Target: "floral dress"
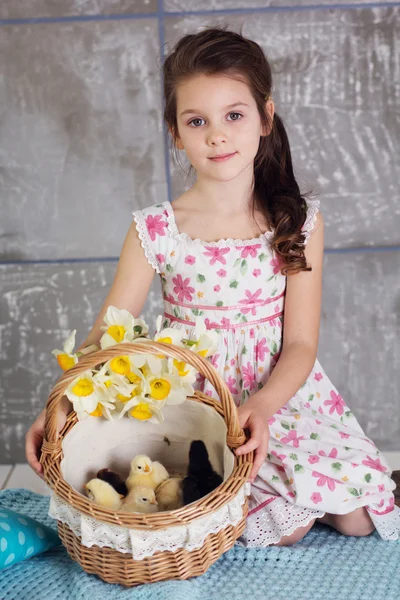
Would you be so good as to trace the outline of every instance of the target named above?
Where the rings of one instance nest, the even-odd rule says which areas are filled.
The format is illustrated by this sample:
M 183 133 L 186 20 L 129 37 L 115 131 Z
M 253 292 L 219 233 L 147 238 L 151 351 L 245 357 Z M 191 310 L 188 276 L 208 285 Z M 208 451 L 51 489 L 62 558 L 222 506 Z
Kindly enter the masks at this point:
M 313 369 L 302 387 L 269 421 L 270 437 L 267 457 L 251 487 L 247 525 L 242 540 L 246 546 L 265 546 L 276 543 L 283 537 L 326 513 L 345 514 L 365 505 L 379 535 L 386 540 L 398 540 L 400 529 L 400 509 L 394 505 L 395 482 L 390 478 L 392 471 L 373 441 L 368 439 L 353 414 L 316 359 Z M 279 358 L 282 342 L 286 277 L 280 273 L 278 261 L 270 247 L 271 232 L 267 232 L 251 240 L 224 239 L 213 243 L 193 238 L 178 230 L 171 204 L 167 201 L 134 212 L 133 216 L 146 257 L 161 278 L 164 306 L 164 326 L 184 328 L 189 338 L 194 332 L 194 317 L 202 314 L 207 327 L 219 333 L 219 348 L 210 359 L 225 381 L 238 407 L 266 383 Z M 312 231 L 319 208 L 319 200 L 308 201 L 308 214 L 303 228 L 307 242 Z M 213 397 L 219 398 L 210 382 L 199 376 L 194 387 Z

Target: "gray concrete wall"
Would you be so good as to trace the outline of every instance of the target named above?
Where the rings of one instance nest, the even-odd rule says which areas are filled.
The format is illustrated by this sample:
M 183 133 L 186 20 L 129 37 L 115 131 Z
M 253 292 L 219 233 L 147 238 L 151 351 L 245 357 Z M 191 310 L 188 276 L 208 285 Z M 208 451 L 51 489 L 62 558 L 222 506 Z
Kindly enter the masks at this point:
M 383 450 L 400 449 L 400 319 L 400 281 L 399 120 L 399 53 L 400 2 L 335 1 L 335 9 L 328 2 L 308 0 L 163 0 L 2 0 L 0 7 L 1 114 L 0 127 L 0 284 L 0 461 L 24 461 L 24 433 L 45 402 L 59 372 L 49 353 L 75 327 L 83 340 L 92 325 L 114 276 L 116 261 L 134 209 L 175 197 L 184 188 L 184 179 L 165 154 L 159 62 L 164 42 L 175 42 L 180 35 L 209 24 L 224 23 L 261 43 L 275 72 L 274 97 L 276 109 L 286 122 L 299 184 L 320 193 L 326 225 L 326 247 L 323 304 L 319 359 L 366 431 Z M 155 281 L 142 315 L 151 322 L 161 310 L 159 283 Z

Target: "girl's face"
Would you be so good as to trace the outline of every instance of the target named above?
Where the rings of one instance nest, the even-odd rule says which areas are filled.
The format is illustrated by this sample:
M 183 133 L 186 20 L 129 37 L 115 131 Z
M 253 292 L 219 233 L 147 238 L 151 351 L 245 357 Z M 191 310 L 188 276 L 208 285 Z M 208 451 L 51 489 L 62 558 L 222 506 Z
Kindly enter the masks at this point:
M 221 181 L 229 181 L 237 177 L 249 167 L 253 173 L 253 163 L 258 150 L 261 136 L 270 133 L 264 131 L 258 109 L 247 83 L 224 75 L 196 75 L 185 80 L 177 86 L 177 118 L 178 130 L 175 143 L 179 149 L 184 149 L 190 162 L 196 170 L 199 177 Z M 266 108 L 272 118 L 274 110 L 273 102 L 269 101 Z

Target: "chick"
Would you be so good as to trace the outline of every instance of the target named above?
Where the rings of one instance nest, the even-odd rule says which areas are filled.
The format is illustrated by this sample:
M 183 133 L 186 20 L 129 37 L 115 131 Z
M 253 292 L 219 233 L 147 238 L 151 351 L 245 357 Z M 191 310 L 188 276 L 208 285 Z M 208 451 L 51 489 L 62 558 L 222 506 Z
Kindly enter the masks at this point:
M 126 481 L 127 488 L 130 490 L 134 487 L 140 485 L 147 487 L 149 487 L 154 490 L 159 484 L 169 477 L 168 472 L 161 463 L 152 461 L 148 456 L 142 455 L 138 455 L 132 460 L 129 477 Z
M 124 499 L 122 505 L 122 511 L 129 512 L 153 513 L 158 511 L 158 506 L 154 490 L 148 487 L 139 485 L 132 488 Z
M 211 492 L 222 483 L 223 479 L 219 474 L 214 471 L 210 462 L 207 450 L 204 442 L 200 440 L 192 441 L 189 452 L 189 464 L 187 474 L 182 483 L 183 499 L 184 505 L 189 504 L 201 498 Z
M 163 481 L 156 489 L 155 493 L 159 508 L 160 511 L 168 511 L 177 509 L 183 507 L 182 477 L 172 477 Z
M 84 486 L 89 498 L 97 504 L 106 508 L 114 510 L 119 510 L 121 506 L 123 496 L 116 491 L 110 484 L 97 478 L 91 480 Z
M 120 494 L 123 496 L 126 496 L 128 492 L 126 484 L 118 474 L 109 469 L 105 468 L 100 470 L 99 470 L 97 474 L 97 478 L 107 482 Z

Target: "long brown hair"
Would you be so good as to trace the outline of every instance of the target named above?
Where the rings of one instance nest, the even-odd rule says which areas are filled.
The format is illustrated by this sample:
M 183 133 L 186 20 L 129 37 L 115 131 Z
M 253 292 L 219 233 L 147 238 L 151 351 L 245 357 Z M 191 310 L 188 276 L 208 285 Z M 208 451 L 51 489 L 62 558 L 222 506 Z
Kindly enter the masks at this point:
M 186 35 L 180 39 L 169 56 L 165 60 L 163 68 L 165 105 L 164 117 L 174 138 L 178 136 L 176 91 L 177 85 L 186 78 L 197 74 L 214 75 L 219 73 L 245 79 L 256 102 L 262 123 L 270 133 L 260 138 L 260 145 L 254 161 L 254 188 L 252 208 L 253 217 L 256 209 L 262 213 L 273 232 L 271 246 L 280 262 L 282 274 L 287 275 L 312 269 L 307 265 L 304 253 L 304 235 L 301 230 L 307 216 L 307 204 L 305 198 L 312 193 L 301 194 L 294 175 L 288 137 L 282 120 L 275 112 L 271 127 L 269 116 L 265 109 L 266 99 L 270 96 L 272 87 L 272 75 L 269 63 L 260 46 L 242 35 L 222 28 L 213 27 L 196 34 Z

